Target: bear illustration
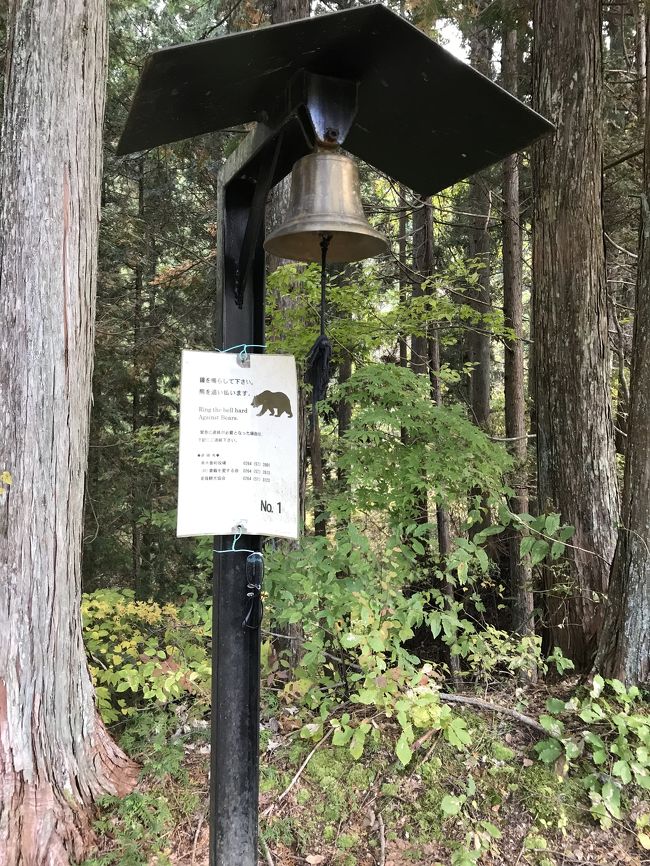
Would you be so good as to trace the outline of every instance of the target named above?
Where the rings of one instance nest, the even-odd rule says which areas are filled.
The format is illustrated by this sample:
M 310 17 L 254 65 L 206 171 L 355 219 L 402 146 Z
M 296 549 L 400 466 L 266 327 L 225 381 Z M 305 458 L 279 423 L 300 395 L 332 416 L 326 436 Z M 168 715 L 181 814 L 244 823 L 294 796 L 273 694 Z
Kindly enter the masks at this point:
M 258 413 L 258 417 L 264 414 L 269 411 L 271 416 L 278 417 L 285 413 L 290 417 L 293 417 L 289 398 L 283 392 L 271 392 L 267 390 L 255 395 L 251 404 L 254 407 L 262 407 L 260 412 Z

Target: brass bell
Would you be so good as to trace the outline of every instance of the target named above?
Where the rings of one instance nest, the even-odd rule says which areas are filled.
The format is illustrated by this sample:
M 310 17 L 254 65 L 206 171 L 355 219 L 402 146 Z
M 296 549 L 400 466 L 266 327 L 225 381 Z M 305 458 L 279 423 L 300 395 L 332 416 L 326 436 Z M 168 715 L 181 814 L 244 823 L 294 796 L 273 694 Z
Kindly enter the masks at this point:
M 332 263 L 351 262 L 379 255 L 388 249 L 388 239 L 369 225 L 362 206 L 358 168 L 352 159 L 339 151 L 320 149 L 302 158 L 293 167 L 288 215 L 284 223 L 267 237 L 264 246 L 269 253 L 280 258 L 309 262 L 320 262 L 323 254 L 321 243 L 323 236 L 331 236 L 327 251 L 327 260 Z

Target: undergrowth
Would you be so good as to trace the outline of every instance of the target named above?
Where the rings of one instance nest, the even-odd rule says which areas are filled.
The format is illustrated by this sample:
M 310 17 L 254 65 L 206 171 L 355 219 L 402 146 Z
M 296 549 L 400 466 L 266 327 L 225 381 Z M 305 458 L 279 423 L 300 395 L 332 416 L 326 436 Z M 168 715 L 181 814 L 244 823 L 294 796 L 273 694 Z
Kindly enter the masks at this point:
M 327 495 L 327 535 L 306 537 L 290 548 L 280 542 L 266 550 L 265 615 L 263 656 L 264 718 L 262 777 L 263 832 L 270 847 L 303 856 L 310 865 L 365 866 L 376 847 L 391 848 L 394 861 L 466 865 L 504 861 L 504 851 L 517 844 L 522 865 L 547 866 L 555 861 L 551 841 L 574 832 L 583 819 L 607 833 L 627 833 L 639 851 L 649 849 L 650 723 L 642 692 L 596 676 L 586 687 L 562 680 L 573 667 L 557 648 L 544 656 L 539 635 L 515 635 L 502 619 L 506 592 L 492 547 L 505 534 L 519 536 L 521 554 L 532 568 L 542 562 L 555 572 L 556 593 L 566 575 L 563 557 L 573 531 L 557 514 L 515 515 L 506 507 L 512 492 L 504 481 L 511 458 L 457 410 L 431 403 L 426 378 L 390 364 L 359 369 L 332 393 L 354 407 L 351 424 L 334 457 L 334 468 L 345 481 Z M 197 845 L 197 814 L 205 815 L 212 608 L 189 586 L 175 603 L 139 602 L 128 591 L 104 590 L 83 597 L 84 635 L 102 717 L 114 727 L 126 749 L 143 762 L 142 788 L 123 801 L 108 801 L 99 828 L 106 844 L 94 865 L 162 863 L 181 844 Z M 422 518 L 422 496 L 431 515 L 439 504 L 455 515 L 456 536 L 446 557 L 438 555 L 435 525 Z M 529 715 L 523 722 L 505 714 L 482 716 L 445 694 L 452 686 L 458 696 L 477 695 Z M 532 672 L 557 677 L 553 691 L 521 685 Z M 295 643 L 291 661 L 278 631 L 291 626 Z M 288 796 L 279 801 L 299 765 L 316 750 Z

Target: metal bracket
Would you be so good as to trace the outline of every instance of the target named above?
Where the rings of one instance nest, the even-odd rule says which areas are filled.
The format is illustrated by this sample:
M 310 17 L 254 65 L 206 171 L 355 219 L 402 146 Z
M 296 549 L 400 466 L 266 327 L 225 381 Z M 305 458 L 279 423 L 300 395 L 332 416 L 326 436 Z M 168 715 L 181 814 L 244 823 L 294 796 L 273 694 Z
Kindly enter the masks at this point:
M 260 233 L 263 229 L 266 201 L 272 187 L 279 155 L 284 137 L 284 129 L 281 129 L 276 138 L 271 158 L 263 166 L 257 179 L 244 234 L 241 246 L 236 276 L 235 293 L 235 301 L 238 307 L 242 309 L 245 289 L 250 273 Z
M 357 115 L 359 81 L 349 80 L 303 72 L 305 79 L 303 85 L 306 92 L 305 105 L 313 126 L 317 142 L 324 146 L 343 145 Z

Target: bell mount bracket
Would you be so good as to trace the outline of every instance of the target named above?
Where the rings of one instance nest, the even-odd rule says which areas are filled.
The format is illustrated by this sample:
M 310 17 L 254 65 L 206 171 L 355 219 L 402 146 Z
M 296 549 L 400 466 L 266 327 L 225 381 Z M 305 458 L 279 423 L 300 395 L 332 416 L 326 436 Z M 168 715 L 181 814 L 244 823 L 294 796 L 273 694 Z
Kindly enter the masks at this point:
M 235 277 L 233 283 L 236 303 L 241 309 L 246 285 L 249 279 L 255 256 L 255 248 L 261 243 L 266 203 L 272 187 L 289 174 L 295 162 L 318 146 L 333 147 L 342 145 L 355 119 L 358 106 L 358 82 L 299 70 L 292 79 L 284 96 L 284 110 L 277 111 L 273 125 L 259 124 L 241 143 L 221 170 L 221 182 L 225 187 L 239 179 L 253 183 L 254 187 L 243 234 L 236 245 L 239 250 L 233 250 L 230 236 L 226 238 L 226 268 L 234 271 Z

